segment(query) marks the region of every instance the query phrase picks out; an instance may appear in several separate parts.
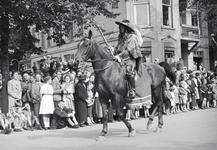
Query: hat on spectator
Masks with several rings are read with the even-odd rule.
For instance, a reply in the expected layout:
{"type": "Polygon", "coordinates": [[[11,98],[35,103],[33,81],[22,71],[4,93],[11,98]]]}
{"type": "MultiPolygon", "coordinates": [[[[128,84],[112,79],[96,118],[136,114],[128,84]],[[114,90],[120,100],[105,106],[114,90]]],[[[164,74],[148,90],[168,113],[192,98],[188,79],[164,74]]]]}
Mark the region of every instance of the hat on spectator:
{"type": "Polygon", "coordinates": [[[27,109],[25,108],[31,105],[29,103],[25,103],[24,107],[22,107],[22,111],[23,109],[27,109]]]}
{"type": "Polygon", "coordinates": [[[20,107],[22,107],[22,103],[21,99],[16,99],[15,102],[15,106],[20,107]]]}
{"type": "Polygon", "coordinates": [[[83,74],[79,76],[78,79],[79,81],[86,80],[86,75],[83,75],[83,74]]]}

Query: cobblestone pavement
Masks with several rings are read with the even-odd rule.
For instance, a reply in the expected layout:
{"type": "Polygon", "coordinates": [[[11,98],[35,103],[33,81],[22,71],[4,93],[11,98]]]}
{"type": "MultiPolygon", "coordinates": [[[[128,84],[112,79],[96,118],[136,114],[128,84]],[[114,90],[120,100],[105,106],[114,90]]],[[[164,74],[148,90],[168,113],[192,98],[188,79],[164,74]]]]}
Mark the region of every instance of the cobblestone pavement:
{"type": "MultiPolygon", "coordinates": [[[[160,133],[155,133],[152,131],[146,131],[147,118],[143,118],[138,120],[129,121],[137,131],[136,137],[132,138],[127,137],[128,135],[127,129],[122,122],[109,123],[109,131],[106,137],[103,141],[95,141],[95,139],[102,129],[102,124],[75,129],[70,128],[58,130],[38,131],[39,130],[31,131],[25,131],[17,133],[13,132],[12,134],[8,135],[0,134],[0,149],[3,150],[123,150],[147,150],[192,150],[217,150],[217,108],[212,108],[210,109],[193,111],[182,113],[166,116],[164,116],[164,122],[163,131],[160,133]]],[[[157,124],[157,116],[154,121],[154,126],[158,125],[157,124]]]]}

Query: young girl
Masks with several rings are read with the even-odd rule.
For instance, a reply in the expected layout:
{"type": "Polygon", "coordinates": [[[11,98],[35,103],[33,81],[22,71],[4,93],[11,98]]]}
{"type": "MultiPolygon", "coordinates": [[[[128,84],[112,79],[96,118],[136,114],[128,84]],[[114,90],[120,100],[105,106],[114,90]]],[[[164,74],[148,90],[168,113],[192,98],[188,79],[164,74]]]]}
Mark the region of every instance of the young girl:
{"type": "Polygon", "coordinates": [[[170,98],[171,106],[171,114],[172,114],[176,113],[176,109],[174,108],[176,108],[175,103],[176,99],[175,101],[175,97],[174,90],[175,90],[174,86],[171,86],[170,88],[171,100],[170,98]]]}
{"type": "Polygon", "coordinates": [[[186,111],[187,96],[187,84],[184,79],[183,77],[183,81],[182,79],[179,86],[179,93],[181,105],[181,111],[186,111]]]}
{"type": "Polygon", "coordinates": [[[209,108],[211,103],[213,99],[212,90],[212,85],[210,84],[208,84],[207,98],[207,102],[206,107],[209,108]]]}
{"type": "Polygon", "coordinates": [[[87,103],[88,109],[87,107],[88,111],[87,124],[89,125],[93,125],[94,124],[93,117],[93,107],[94,101],[92,89],[93,89],[93,85],[92,82],[88,82],[87,87],[87,91],[88,97],[86,101],[87,103]]]}
{"type": "Polygon", "coordinates": [[[204,84],[203,83],[200,90],[202,94],[202,104],[201,108],[204,109],[206,108],[207,98],[208,89],[206,85],[204,84]]]}
{"type": "Polygon", "coordinates": [[[50,76],[46,76],[44,79],[45,84],[41,86],[40,92],[41,100],[39,114],[43,115],[42,116],[43,122],[44,122],[44,126],[45,130],[49,129],[50,125],[50,115],[53,114],[54,110],[53,94],[54,92],[52,85],[51,86],[52,81],[50,76]]]}

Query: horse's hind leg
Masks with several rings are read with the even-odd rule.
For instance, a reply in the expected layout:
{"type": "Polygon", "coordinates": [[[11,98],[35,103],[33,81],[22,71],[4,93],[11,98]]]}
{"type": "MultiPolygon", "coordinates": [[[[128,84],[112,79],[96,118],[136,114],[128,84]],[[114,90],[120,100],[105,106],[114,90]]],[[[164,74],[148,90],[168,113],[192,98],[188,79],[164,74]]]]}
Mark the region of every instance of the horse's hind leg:
{"type": "Polygon", "coordinates": [[[154,106],[153,110],[150,116],[149,115],[149,119],[147,125],[147,130],[149,130],[153,128],[153,122],[155,115],[155,114],[157,110],[157,106],[154,106]]]}
{"type": "Polygon", "coordinates": [[[162,108],[163,103],[162,94],[162,90],[161,88],[157,88],[152,91],[154,107],[153,111],[149,118],[149,120],[147,124],[147,128],[148,130],[152,128],[153,122],[156,112],[158,113],[158,126],[156,130],[157,132],[160,128],[161,130],[163,125],[162,108]]]}

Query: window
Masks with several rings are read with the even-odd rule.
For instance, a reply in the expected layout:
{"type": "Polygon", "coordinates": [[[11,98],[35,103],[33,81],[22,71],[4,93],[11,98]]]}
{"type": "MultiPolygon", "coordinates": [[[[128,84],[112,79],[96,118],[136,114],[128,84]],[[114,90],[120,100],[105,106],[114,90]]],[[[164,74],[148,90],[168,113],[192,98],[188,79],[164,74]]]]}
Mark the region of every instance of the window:
{"type": "Polygon", "coordinates": [[[173,61],[170,60],[173,59],[175,48],[174,43],[172,42],[164,42],[164,47],[165,61],[169,63],[173,61]]]}
{"type": "Polygon", "coordinates": [[[42,31],[41,36],[42,47],[44,50],[45,46],[45,33],[44,35],[42,31]]]}
{"type": "Polygon", "coordinates": [[[181,24],[186,24],[187,18],[186,20],[186,15],[187,1],[185,0],[179,0],[179,7],[181,20],[181,24]]]}
{"type": "Polygon", "coordinates": [[[198,26],[198,17],[196,12],[192,12],[191,15],[192,26],[198,26]]]}
{"type": "Polygon", "coordinates": [[[138,24],[139,25],[150,25],[150,15],[149,4],[149,0],[134,0],[133,6],[134,14],[134,22],[138,24]]]}
{"type": "Polygon", "coordinates": [[[168,26],[172,27],[172,20],[171,5],[171,0],[162,0],[162,8],[163,20],[163,24],[164,26],[168,26]]]}
{"type": "Polygon", "coordinates": [[[51,34],[51,30],[49,30],[47,40],[47,47],[51,47],[51,36],[50,38],[51,34]]]}

